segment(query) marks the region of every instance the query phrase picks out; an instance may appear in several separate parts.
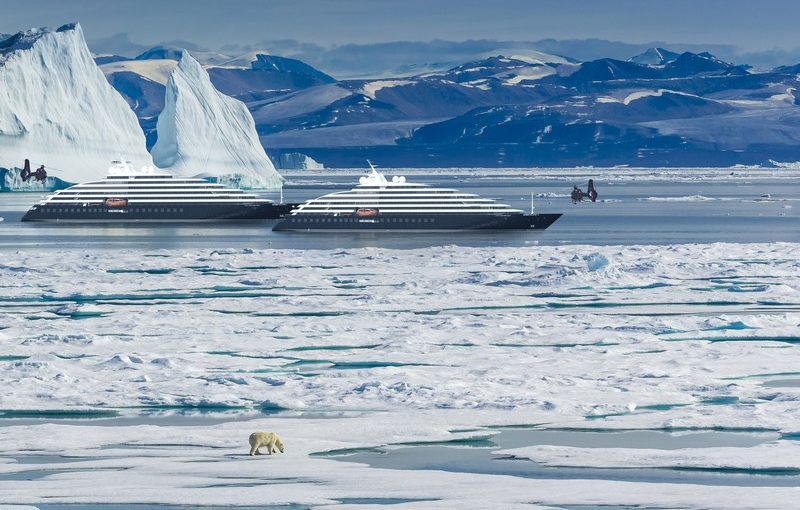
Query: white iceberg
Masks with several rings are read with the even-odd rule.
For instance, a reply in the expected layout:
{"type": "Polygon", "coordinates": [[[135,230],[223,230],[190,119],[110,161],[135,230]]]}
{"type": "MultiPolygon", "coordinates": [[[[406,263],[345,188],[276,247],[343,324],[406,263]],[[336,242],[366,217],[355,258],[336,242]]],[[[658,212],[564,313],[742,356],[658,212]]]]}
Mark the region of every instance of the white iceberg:
{"type": "Polygon", "coordinates": [[[56,29],[33,29],[22,32],[0,42],[0,128],[0,167],[11,169],[22,167],[24,159],[29,158],[34,168],[44,164],[49,174],[66,182],[78,182],[103,177],[109,162],[122,153],[141,164],[151,164],[151,158],[146,149],[145,138],[135,115],[125,101],[107,81],[91,56],[79,24],[69,24],[56,29]]]}
{"type": "Polygon", "coordinates": [[[278,166],[282,169],[289,169],[293,170],[297,169],[302,170],[324,170],[324,165],[305,154],[294,152],[281,154],[278,160],[278,166]]]}
{"type": "Polygon", "coordinates": [[[180,61],[167,82],[165,106],[157,121],[158,139],[151,152],[156,165],[180,175],[212,178],[246,188],[278,189],[281,185],[282,180],[260,143],[253,119],[245,104],[216,90],[211,82],[208,74],[188,52],[184,51],[180,61]]]}

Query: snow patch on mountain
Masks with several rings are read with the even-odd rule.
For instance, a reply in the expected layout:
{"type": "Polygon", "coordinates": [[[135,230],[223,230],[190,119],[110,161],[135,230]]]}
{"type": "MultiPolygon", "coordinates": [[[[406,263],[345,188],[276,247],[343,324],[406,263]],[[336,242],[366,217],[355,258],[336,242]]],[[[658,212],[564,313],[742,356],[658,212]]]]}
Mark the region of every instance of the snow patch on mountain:
{"type": "Polygon", "coordinates": [[[492,89],[492,88],[487,79],[481,79],[475,80],[460,83],[460,85],[465,87],[474,88],[487,91],[492,89]]]}
{"type": "Polygon", "coordinates": [[[659,97],[665,94],[669,94],[686,96],[691,97],[700,97],[695,95],[682,92],[664,89],[660,89],[658,90],[647,90],[634,92],[630,94],[622,100],[623,104],[628,105],[632,102],[641,99],[648,97],[659,97]]]}
{"type": "Polygon", "coordinates": [[[644,52],[629,59],[630,62],[646,65],[651,65],[655,66],[664,65],[674,60],[680,56],[680,54],[675,52],[670,51],[663,48],[649,48],[644,52]]]}
{"type": "Polygon", "coordinates": [[[68,24],[56,30],[43,28],[23,31],[0,42],[0,132],[0,167],[11,168],[21,166],[25,158],[29,158],[34,168],[43,164],[53,176],[69,182],[77,182],[103,177],[110,161],[122,154],[140,164],[151,164],[151,158],[145,147],[145,138],[134,113],[109,83],[96,65],[86,44],[80,24],[68,24]]]}
{"type": "Polygon", "coordinates": [[[165,86],[169,77],[177,65],[176,60],[166,59],[158,60],[139,60],[119,61],[101,65],[100,68],[106,76],[120,72],[131,72],[165,86]]]}
{"type": "Polygon", "coordinates": [[[786,102],[794,104],[796,100],[795,94],[796,90],[794,87],[787,87],[784,93],[779,94],[775,94],[769,97],[769,101],[786,102]]]}
{"type": "Polygon", "coordinates": [[[395,87],[415,84],[415,81],[405,80],[380,80],[378,81],[368,82],[361,88],[361,93],[373,99],[376,99],[376,95],[378,91],[384,88],[395,87]]]}
{"type": "Polygon", "coordinates": [[[535,50],[523,48],[499,48],[499,49],[484,53],[480,57],[485,58],[499,54],[505,55],[512,59],[522,61],[526,63],[535,65],[554,64],[566,64],[572,62],[564,57],[535,50]]]}
{"type": "Polygon", "coordinates": [[[545,65],[536,65],[534,66],[519,68],[509,72],[496,76],[499,78],[505,78],[505,82],[512,85],[516,85],[524,81],[532,81],[556,74],[556,71],[553,67],[545,65]]]}
{"type": "Polygon", "coordinates": [[[180,61],[167,82],[165,106],[157,121],[158,139],[152,150],[153,158],[157,166],[168,169],[180,175],[209,177],[227,181],[234,179],[241,187],[275,189],[281,185],[282,179],[260,144],[253,118],[244,103],[223,94],[215,89],[206,70],[185,50],[180,61]]]}

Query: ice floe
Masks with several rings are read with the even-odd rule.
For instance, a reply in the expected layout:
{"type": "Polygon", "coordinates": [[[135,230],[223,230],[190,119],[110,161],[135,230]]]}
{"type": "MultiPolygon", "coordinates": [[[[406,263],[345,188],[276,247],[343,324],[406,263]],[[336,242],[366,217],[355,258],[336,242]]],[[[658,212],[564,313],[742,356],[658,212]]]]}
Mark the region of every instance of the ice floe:
{"type": "Polygon", "coordinates": [[[800,386],[764,386],[797,373],[800,356],[800,264],[795,243],[641,246],[539,246],[527,248],[482,248],[298,250],[272,249],[61,251],[44,258],[36,250],[7,253],[0,268],[0,478],[0,504],[135,503],[200,505],[335,505],[352,498],[399,498],[407,508],[483,508],[487,501],[501,508],[610,504],[668,508],[795,508],[797,488],[769,486],[758,477],[769,471],[791,484],[799,469],[796,434],[800,431],[800,386]],[[752,487],[693,485],[690,473],[684,485],[620,479],[529,479],[522,476],[381,468],[324,457],[323,452],[486,437],[511,425],[586,431],[639,429],[678,433],[721,430],[759,433],[763,440],[744,446],[686,447],[665,452],[652,448],[600,448],[548,443],[497,449],[497,454],[544,466],[739,471],[752,487]],[[286,455],[249,459],[246,438],[254,430],[278,430],[287,445],[286,455]],[[189,413],[185,424],[158,423],[164,413],[189,413]],[[204,422],[238,412],[243,418],[204,422]]]}

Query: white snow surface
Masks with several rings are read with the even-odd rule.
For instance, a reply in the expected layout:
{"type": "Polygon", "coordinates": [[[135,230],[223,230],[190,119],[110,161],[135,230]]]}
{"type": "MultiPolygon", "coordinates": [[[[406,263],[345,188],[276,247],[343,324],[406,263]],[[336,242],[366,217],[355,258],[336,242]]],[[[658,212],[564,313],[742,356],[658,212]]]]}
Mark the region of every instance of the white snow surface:
{"type": "MultiPolygon", "coordinates": [[[[284,407],[286,415],[172,425],[155,419],[109,426],[94,421],[0,425],[0,504],[117,503],[165,503],[189,505],[333,505],[346,498],[411,498],[402,508],[550,508],[568,505],[638,505],[643,508],[794,509],[800,489],[793,487],[700,485],[684,484],[569,478],[556,480],[436,471],[392,470],[308,455],[331,450],[492,436],[496,424],[580,430],[610,429],[707,430],[715,427],[768,430],[777,435],[800,432],[800,387],[766,387],[763,382],[800,376],[799,243],[642,246],[533,246],[522,248],[351,249],[341,250],[66,250],[44,255],[32,249],[5,254],[0,270],[0,410],[116,409],[123,413],[163,409],[284,407]],[[284,455],[247,458],[247,435],[256,430],[276,430],[287,444],[284,455]]],[[[684,448],[669,450],[541,445],[508,449],[504,453],[552,465],[645,468],[800,469],[797,441],[782,438],[747,447],[684,448]]]]}
{"type": "Polygon", "coordinates": [[[110,162],[121,154],[140,165],[152,164],[152,160],[145,146],[145,137],[132,110],[106,79],[94,62],[85,42],[81,27],[77,24],[56,30],[32,29],[22,34],[20,44],[0,51],[0,168],[22,167],[25,158],[29,158],[34,169],[43,163],[51,175],[68,182],[78,182],[103,177],[110,162]]]}
{"type": "Polygon", "coordinates": [[[513,449],[501,450],[497,453],[533,460],[551,466],[620,468],[672,468],[707,469],[714,468],[764,470],[795,469],[800,463],[790,459],[800,459],[800,444],[795,440],[785,441],[780,440],[745,448],[731,447],[699,448],[692,451],[624,448],[605,448],[602,455],[597,455],[597,449],[545,445],[513,449]]]}
{"type": "Polygon", "coordinates": [[[214,88],[206,70],[185,50],[180,61],[167,82],[165,104],[157,122],[158,139],[152,150],[153,160],[157,166],[180,175],[234,179],[241,187],[265,189],[277,189],[281,184],[282,180],[260,143],[253,118],[244,103],[221,93],[214,88]]]}

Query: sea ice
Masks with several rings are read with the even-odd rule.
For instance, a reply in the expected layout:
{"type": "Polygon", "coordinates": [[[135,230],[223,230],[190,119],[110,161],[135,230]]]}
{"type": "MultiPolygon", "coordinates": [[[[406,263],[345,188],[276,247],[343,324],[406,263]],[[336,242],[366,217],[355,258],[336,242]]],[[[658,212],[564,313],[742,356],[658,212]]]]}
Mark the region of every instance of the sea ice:
{"type": "Polygon", "coordinates": [[[323,452],[491,436],[507,425],[578,430],[652,429],[673,432],[722,429],[775,434],[754,446],[673,449],[587,448],[543,444],[510,449],[507,453],[550,465],[720,470],[785,470],[788,476],[800,469],[795,437],[800,419],[800,387],[765,387],[763,382],[795,375],[800,358],[797,243],[641,246],[542,246],[519,248],[481,248],[304,250],[272,249],[61,251],[45,258],[33,249],[7,253],[0,268],[0,418],[10,421],[0,431],[0,504],[129,502],[195,505],[335,504],[347,498],[381,497],[426,500],[403,503],[407,508],[511,508],[598,504],[667,508],[796,508],[796,487],[740,487],[685,484],[590,479],[532,480],[514,476],[381,469],[325,457],[323,452]],[[254,460],[247,457],[247,436],[255,430],[276,430],[286,442],[286,455],[254,460]],[[92,416],[101,411],[121,413],[122,418],[80,422],[14,422],[12,416],[92,416]],[[179,425],[159,421],[160,412],[211,413],[179,425]],[[223,419],[229,412],[248,413],[238,419],[223,419]],[[139,412],[155,413],[153,418],[136,418],[139,412]]]}

